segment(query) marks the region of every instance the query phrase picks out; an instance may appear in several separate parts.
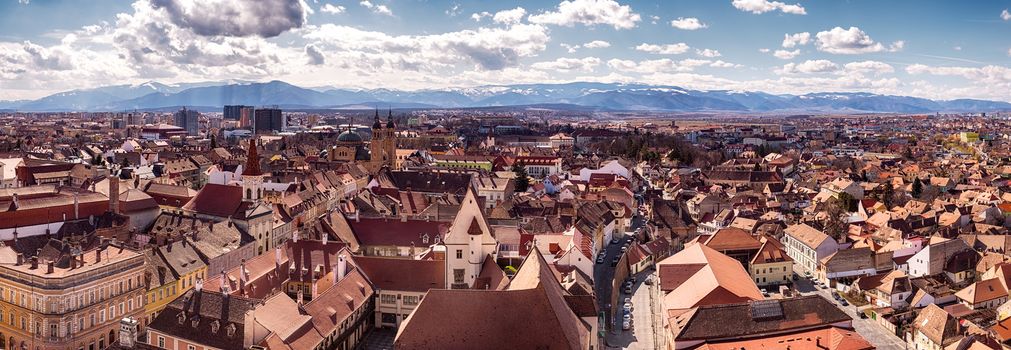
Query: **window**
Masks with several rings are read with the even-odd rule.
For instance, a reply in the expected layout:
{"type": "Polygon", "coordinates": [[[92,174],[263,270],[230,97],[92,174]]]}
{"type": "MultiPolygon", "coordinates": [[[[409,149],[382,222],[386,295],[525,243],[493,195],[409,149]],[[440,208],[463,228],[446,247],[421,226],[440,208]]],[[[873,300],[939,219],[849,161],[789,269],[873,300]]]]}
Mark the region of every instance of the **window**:
{"type": "Polygon", "coordinates": [[[462,255],[463,251],[461,249],[457,249],[459,250],[456,250],[456,258],[458,259],[462,259],[462,255]]]}
{"type": "Polygon", "coordinates": [[[158,347],[161,348],[165,348],[165,338],[161,336],[160,335],[157,339],[158,347]]]}
{"type": "Polygon", "coordinates": [[[454,276],[454,283],[464,283],[464,269],[455,269],[453,270],[454,276]]]}
{"type": "Polygon", "coordinates": [[[196,350],[196,347],[192,345],[188,345],[188,350],[196,350]]]}

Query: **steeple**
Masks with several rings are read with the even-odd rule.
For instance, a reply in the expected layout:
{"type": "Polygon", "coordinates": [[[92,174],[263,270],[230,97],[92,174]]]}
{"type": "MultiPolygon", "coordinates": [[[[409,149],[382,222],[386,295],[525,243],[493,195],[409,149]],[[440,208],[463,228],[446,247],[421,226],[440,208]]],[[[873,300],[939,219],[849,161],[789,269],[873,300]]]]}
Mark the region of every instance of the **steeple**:
{"type": "Polygon", "coordinates": [[[378,112],[378,108],[375,109],[374,123],[372,126],[373,129],[381,129],[382,127],[382,125],[380,121],[378,112]]]}
{"type": "Polygon", "coordinates": [[[392,113],[392,108],[390,108],[387,121],[386,128],[391,128],[391,129],[395,127],[393,120],[392,113]]]}
{"type": "Polygon", "coordinates": [[[257,148],[257,139],[255,138],[250,140],[249,146],[247,152],[247,160],[244,168],[242,174],[244,176],[258,176],[262,175],[258,153],[257,148]]]}

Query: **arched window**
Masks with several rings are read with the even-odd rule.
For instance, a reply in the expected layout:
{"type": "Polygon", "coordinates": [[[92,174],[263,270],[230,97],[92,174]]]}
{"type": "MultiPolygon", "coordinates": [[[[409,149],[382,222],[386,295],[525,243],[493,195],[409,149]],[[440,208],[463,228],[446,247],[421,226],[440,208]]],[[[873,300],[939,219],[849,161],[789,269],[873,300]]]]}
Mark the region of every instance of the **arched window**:
{"type": "Polygon", "coordinates": [[[246,197],[247,199],[252,198],[252,190],[248,188],[246,190],[246,197]]]}

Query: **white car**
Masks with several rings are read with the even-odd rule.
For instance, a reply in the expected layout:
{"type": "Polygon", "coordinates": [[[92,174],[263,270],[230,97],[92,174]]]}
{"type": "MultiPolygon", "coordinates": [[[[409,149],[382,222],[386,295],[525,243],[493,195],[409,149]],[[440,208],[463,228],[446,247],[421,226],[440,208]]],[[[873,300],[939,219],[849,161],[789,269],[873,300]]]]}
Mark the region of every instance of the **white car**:
{"type": "Polygon", "coordinates": [[[626,330],[630,330],[632,326],[632,323],[630,319],[628,320],[624,320],[622,324],[622,329],[628,331],[626,330]]]}

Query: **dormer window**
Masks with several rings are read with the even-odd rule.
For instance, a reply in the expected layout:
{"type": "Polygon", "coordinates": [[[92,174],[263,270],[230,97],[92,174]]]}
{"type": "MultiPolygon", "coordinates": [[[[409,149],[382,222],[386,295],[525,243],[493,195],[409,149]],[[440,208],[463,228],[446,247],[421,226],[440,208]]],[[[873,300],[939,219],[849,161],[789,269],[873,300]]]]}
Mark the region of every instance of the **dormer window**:
{"type": "Polygon", "coordinates": [[[178,323],[181,325],[185,323],[186,319],[186,317],[185,312],[180,312],[177,317],[178,319],[178,323]]]}
{"type": "Polygon", "coordinates": [[[234,323],[230,323],[226,328],[226,332],[228,337],[232,337],[235,335],[236,327],[234,323]]]}
{"type": "Polygon", "coordinates": [[[429,236],[426,232],[422,237],[422,243],[427,244],[429,243],[429,236]]]}
{"type": "Polygon", "coordinates": [[[220,325],[218,320],[214,320],[210,325],[212,334],[216,334],[218,332],[219,328],[220,325]]]}

